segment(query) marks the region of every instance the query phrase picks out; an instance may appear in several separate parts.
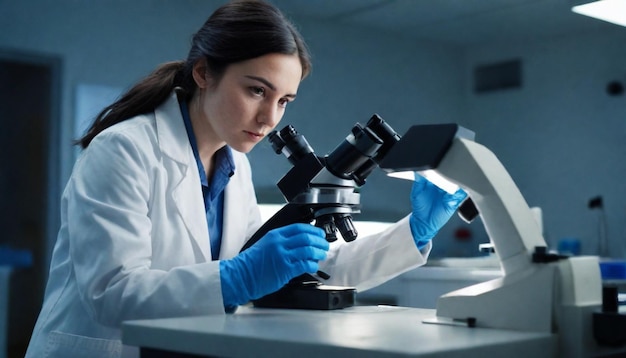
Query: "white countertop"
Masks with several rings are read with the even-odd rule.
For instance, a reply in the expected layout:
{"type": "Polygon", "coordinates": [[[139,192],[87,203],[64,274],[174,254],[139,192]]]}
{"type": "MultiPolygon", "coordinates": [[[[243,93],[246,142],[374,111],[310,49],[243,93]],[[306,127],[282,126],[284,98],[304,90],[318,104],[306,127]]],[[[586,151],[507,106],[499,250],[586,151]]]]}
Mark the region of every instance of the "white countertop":
{"type": "Polygon", "coordinates": [[[495,356],[518,357],[551,357],[554,347],[555,337],[548,333],[519,332],[460,326],[425,324],[422,320],[435,317],[435,310],[386,306],[356,306],[344,309],[329,311],[270,309],[242,307],[235,314],[163,319],[130,321],[123,324],[123,342],[127,345],[204,355],[227,357],[318,357],[323,356],[360,357],[476,357],[495,356]]]}

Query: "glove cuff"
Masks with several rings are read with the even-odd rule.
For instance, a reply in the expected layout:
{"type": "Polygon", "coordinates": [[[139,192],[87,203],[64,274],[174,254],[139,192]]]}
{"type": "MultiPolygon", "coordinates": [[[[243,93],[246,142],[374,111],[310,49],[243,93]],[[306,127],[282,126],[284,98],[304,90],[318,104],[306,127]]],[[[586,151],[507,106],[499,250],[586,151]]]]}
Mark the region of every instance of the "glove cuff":
{"type": "Polygon", "coordinates": [[[220,273],[221,287],[224,306],[227,312],[232,311],[238,306],[246,303],[250,301],[250,296],[247,288],[244,283],[246,280],[240,276],[240,270],[236,267],[236,258],[220,261],[220,273]]]}
{"type": "Polygon", "coordinates": [[[436,235],[438,231],[432,232],[422,232],[426,226],[419,222],[417,218],[412,214],[409,219],[410,227],[413,238],[419,250],[423,249],[432,239],[436,235]]]}

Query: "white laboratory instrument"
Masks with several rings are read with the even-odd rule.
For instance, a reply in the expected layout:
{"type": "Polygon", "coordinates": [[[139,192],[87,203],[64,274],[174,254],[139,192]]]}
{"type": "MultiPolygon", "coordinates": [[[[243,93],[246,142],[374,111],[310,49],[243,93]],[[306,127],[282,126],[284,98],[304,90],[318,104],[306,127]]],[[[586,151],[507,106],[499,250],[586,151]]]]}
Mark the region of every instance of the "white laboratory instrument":
{"type": "Polygon", "coordinates": [[[452,192],[461,186],[468,194],[469,200],[463,205],[479,214],[500,262],[503,273],[502,277],[448,293],[437,299],[436,316],[425,323],[467,322],[469,326],[521,331],[553,333],[557,335],[559,357],[587,357],[618,348],[626,349],[624,339],[610,334],[611,329],[605,330],[608,318],[614,330],[619,329],[624,333],[626,316],[617,312],[617,306],[602,313],[602,280],[597,257],[564,257],[549,253],[538,222],[513,180],[495,155],[484,146],[472,140],[473,134],[455,124],[413,126],[392,149],[380,167],[387,172],[418,171],[437,185],[436,177],[452,184],[452,192]]]}

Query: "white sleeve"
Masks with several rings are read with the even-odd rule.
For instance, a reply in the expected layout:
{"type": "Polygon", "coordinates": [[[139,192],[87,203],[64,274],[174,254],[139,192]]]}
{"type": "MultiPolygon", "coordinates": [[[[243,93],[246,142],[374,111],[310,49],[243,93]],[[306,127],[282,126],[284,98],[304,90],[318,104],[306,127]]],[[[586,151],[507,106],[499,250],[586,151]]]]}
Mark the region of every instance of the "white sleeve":
{"type": "Polygon", "coordinates": [[[420,251],[417,247],[410,231],[409,215],[380,233],[364,237],[358,237],[355,241],[347,243],[340,238],[332,244],[327,259],[320,264],[320,270],[330,275],[330,279],[321,282],[332,285],[352,286],[361,291],[377,286],[407,271],[424,264],[432,247],[430,243],[420,251]]]}

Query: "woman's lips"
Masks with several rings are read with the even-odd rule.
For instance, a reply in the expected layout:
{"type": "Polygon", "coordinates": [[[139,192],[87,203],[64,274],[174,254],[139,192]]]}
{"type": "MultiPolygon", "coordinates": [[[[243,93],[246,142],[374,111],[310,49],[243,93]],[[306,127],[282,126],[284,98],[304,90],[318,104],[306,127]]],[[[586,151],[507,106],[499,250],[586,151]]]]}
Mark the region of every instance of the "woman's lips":
{"type": "Polygon", "coordinates": [[[259,133],[255,132],[245,131],[245,132],[251,139],[255,141],[260,141],[262,138],[263,140],[264,135],[263,133],[259,133]]]}

